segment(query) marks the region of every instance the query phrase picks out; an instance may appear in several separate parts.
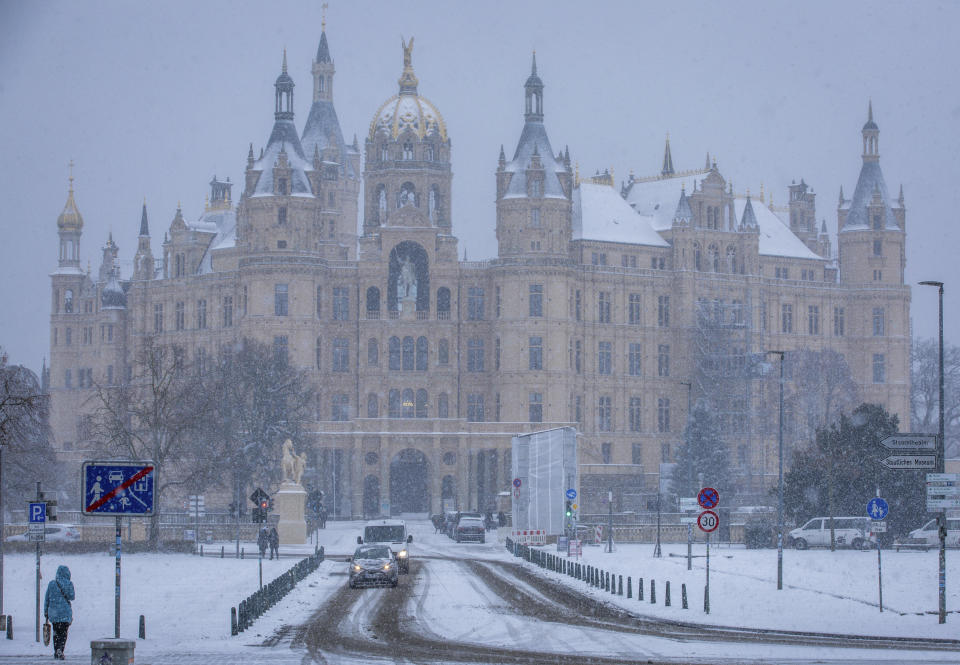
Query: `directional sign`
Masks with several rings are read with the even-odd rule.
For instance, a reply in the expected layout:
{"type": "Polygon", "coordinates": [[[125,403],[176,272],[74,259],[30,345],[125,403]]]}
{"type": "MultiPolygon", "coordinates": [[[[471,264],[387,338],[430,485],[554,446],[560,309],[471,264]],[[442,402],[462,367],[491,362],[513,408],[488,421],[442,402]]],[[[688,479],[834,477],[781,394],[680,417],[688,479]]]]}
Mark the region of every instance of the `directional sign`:
{"type": "Polygon", "coordinates": [[[573,500],[577,497],[577,493],[576,490],[571,488],[566,491],[566,495],[567,499],[573,500]]]}
{"type": "Polygon", "coordinates": [[[879,497],[873,497],[868,503],[866,507],[867,516],[873,520],[883,520],[887,515],[889,511],[888,503],[883,499],[879,497]]]}
{"type": "Polygon", "coordinates": [[[705,510],[698,516],[697,521],[698,527],[703,531],[709,533],[717,529],[719,525],[719,518],[717,514],[710,510],[705,510]]]}
{"type": "Polygon", "coordinates": [[[711,487],[706,487],[701,489],[698,494],[697,501],[700,506],[706,509],[711,509],[717,506],[719,502],[719,494],[717,490],[711,487]]]}
{"type": "Polygon", "coordinates": [[[36,523],[42,524],[46,522],[46,502],[29,502],[29,523],[33,524],[36,523]]]}
{"type": "Polygon", "coordinates": [[[906,452],[917,451],[928,451],[933,452],[937,450],[937,435],[933,434],[898,433],[885,437],[880,443],[883,447],[893,450],[906,452]]]}
{"type": "Polygon", "coordinates": [[[960,485],[935,485],[928,483],[926,487],[926,492],[928,497],[937,496],[951,497],[954,496],[960,496],[960,485]]]}
{"type": "Polygon", "coordinates": [[[522,484],[522,482],[520,478],[515,478],[513,481],[513,486],[516,488],[520,488],[522,484]]]}
{"type": "Polygon", "coordinates": [[[960,508],[960,497],[950,497],[952,498],[936,499],[932,499],[928,498],[926,502],[926,508],[928,512],[934,512],[949,509],[960,508]]]}
{"type": "Polygon", "coordinates": [[[960,474],[956,473],[928,473],[926,476],[926,483],[941,482],[945,482],[960,483],[960,474]]]}
{"type": "Polygon", "coordinates": [[[131,462],[127,461],[105,462],[88,461],[83,463],[82,471],[83,513],[90,515],[151,515],[154,510],[157,469],[153,462],[131,462]]]}
{"type": "Polygon", "coordinates": [[[901,470],[914,470],[931,469],[936,468],[937,457],[934,455],[891,455],[879,461],[882,465],[890,469],[901,470]]]}
{"type": "Polygon", "coordinates": [[[698,510],[698,502],[696,498],[692,497],[681,497],[679,500],[680,508],[681,512],[695,511],[698,510]]]}

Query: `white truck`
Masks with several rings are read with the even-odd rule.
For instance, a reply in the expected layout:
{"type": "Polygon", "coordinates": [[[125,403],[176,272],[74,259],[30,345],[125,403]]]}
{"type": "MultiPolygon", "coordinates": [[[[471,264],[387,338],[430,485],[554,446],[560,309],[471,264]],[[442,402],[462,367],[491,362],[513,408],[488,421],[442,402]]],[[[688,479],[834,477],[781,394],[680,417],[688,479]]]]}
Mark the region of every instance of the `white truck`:
{"type": "Polygon", "coordinates": [[[389,546],[394,554],[398,563],[398,572],[402,574],[409,574],[410,548],[413,538],[407,531],[405,522],[401,520],[384,520],[372,521],[365,525],[363,536],[357,536],[357,544],[380,544],[389,546]]]}

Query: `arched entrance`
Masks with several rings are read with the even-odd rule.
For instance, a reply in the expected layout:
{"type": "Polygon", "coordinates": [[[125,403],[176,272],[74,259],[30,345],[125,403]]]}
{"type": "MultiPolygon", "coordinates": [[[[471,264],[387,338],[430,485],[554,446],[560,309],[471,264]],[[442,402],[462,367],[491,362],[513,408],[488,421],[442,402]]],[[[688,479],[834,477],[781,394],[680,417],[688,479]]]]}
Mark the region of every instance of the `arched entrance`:
{"type": "Polygon", "coordinates": [[[456,496],[456,478],[452,475],[447,475],[443,477],[441,487],[441,504],[443,510],[455,510],[458,508],[456,496]]]}
{"type": "Polygon", "coordinates": [[[368,518],[375,517],[380,515],[380,481],[378,476],[374,475],[369,475],[364,478],[363,487],[363,518],[368,518]]]}
{"type": "Polygon", "coordinates": [[[428,484],[428,466],[426,456],[420,451],[413,449],[404,449],[392,458],[390,469],[390,501],[392,514],[407,513],[429,513],[430,507],[428,484]]]}

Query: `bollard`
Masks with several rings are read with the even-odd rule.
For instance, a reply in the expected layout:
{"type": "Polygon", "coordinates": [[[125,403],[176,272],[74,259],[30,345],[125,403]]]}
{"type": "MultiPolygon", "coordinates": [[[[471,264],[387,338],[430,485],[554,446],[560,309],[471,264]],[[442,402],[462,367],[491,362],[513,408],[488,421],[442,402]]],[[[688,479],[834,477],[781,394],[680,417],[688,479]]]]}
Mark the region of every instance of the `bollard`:
{"type": "Polygon", "coordinates": [[[319,551],[319,559],[320,561],[324,561],[325,557],[325,553],[324,548],[323,546],[320,546],[319,551]]]}
{"type": "Polygon", "coordinates": [[[683,582],[681,587],[682,601],[682,609],[688,609],[688,602],[687,597],[686,586],[683,582]]]}
{"type": "Polygon", "coordinates": [[[605,575],[604,584],[604,590],[609,593],[611,585],[610,578],[610,573],[606,571],[605,575]]]}
{"type": "Polygon", "coordinates": [[[145,639],[145,616],[141,614],[139,617],[139,628],[138,635],[139,639],[145,639]]]}
{"type": "Polygon", "coordinates": [[[626,598],[628,599],[632,598],[632,580],[630,576],[628,576],[627,579],[627,591],[626,598]]]}
{"type": "Polygon", "coordinates": [[[224,546],[221,546],[221,550],[220,557],[222,560],[224,557],[224,546]]]}
{"type": "Polygon", "coordinates": [[[709,590],[709,586],[705,584],[704,591],[704,612],[708,615],[710,611],[709,590]]]}
{"type": "Polygon", "coordinates": [[[618,595],[623,596],[623,576],[619,574],[618,587],[618,595]]]}
{"type": "Polygon", "coordinates": [[[204,555],[203,548],[203,544],[200,545],[199,553],[202,558],[204,555]]]}
{"type": "Polygon", "coordinates": [[[238,629],[237,611],[235,607],[231,607],[231,636],[235,636],[239,633],[238,629]]]}
{"type": "Polygon", "coordinates": [[[13,639],[13,622],[12,615],[7,615],[6,624],[6,637],[9,641],[13,639]]]}
{"type": "Polygon", "coordinates": [[[246,600],[242,600],[239,605],[238,612],[238,631],[243,632],[247,627],[246,623],[247,619],[246,610],[246,600]]]}
{"type": "Polygon", "coordinates": [[[650,602],[652,605],[656,603],[655,580],[652,578],[650,588],[650,602]]]}
{"type": "Polygon", "coordinates": [[[671,606],[670,583],[670,581],[668,580],[665,587],[664,606],[671,606]]]}
{"type": "Polygon", "coordinates": [[[638,601],[644,601],[644,585],[643,578],[639,576],[638,581],[637,590],[637,597],[638,601]]]}
{"type": "MultiPolygon", "coordinates": [[[[617,595],[617,578],[616,574],[612,574],[611,580],[610,591],[612,595],[617,595]]],[[[622,593],[622,582],[621,580],[620,590],[622,593]]]]}
{"type": "Polygon", "coordinates": [[[244,557],[245,551],[244,553],[244,548],[241,548],[240,554],[240,558],[243,559],[244,559],[244,557]]]}

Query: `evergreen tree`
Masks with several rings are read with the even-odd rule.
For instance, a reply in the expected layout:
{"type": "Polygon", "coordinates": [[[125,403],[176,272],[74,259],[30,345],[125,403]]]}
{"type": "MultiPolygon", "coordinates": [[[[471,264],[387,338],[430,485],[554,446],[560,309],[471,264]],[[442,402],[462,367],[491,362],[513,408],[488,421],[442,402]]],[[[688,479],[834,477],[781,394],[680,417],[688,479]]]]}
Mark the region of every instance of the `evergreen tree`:
{"type": "Polygon", "coordinates": [[[693,497],[704,486],[713,487],[722,493],[730,487],[728,481],[730,474],[730,460],[728,446],[723,440],[715,414],[704,401],[698,401],[691,414],[684,432],[684,444],[678,449],[672,487],[674,492],[680,496],[693,497]]]}

